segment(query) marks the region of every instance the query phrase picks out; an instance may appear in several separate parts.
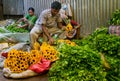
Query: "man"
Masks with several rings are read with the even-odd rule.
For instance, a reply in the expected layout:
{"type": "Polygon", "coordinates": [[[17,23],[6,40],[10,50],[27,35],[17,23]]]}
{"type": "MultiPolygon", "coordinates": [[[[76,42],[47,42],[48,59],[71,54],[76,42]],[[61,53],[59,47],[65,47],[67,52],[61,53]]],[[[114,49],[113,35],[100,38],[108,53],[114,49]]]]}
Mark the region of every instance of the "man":
{"type": "MultiPolygon", "coordinates": [[[[51,9],[47,9],[43,11],[42,12],[39,17],[38,20],[37,20],[35,25],[33,29],[32,29],[30,33],[31,43],[32,47],[33,46],[35,42],[36,42],[40,34],[42,33],[46,36],[48,41],[49,41],[50,44],[53,44],[54,42],[54,38],[53,40],[52,35],[58,33],[62,33],[65,28],[65,27],[62,26],[62,20],[60,16],[59,10],[61,9],[61,3],[57,2],[59,1],[54,1],[51,5],[51,9]]],[[[63,37],[62,35],[61,37],[63,37]]]]}
{"type": "Polygon", "coordinates": [[[30,31],[33,27],[37,19],[37,18],[34,13],[35,9],[34,11],[34,8],[30,7],[28,10],[28,14],[24,17],[18,20],[16,23],[20,25],[18,25],[19,28],[23,28],[29,30],[30,31]]]}

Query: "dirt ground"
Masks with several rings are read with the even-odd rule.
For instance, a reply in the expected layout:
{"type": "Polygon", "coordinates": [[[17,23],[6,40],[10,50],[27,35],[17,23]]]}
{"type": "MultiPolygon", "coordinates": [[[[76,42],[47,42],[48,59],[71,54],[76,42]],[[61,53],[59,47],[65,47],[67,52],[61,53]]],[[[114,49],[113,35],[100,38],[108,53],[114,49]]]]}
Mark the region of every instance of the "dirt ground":
{"type": "Polygon", "coordinates": [[[23,79],[8,79],[3,76],[2,71],[1,69],[0,71],[0,81],[48,81],[48,79],[47,74],[37,76],[29,78],[23,79]]]}

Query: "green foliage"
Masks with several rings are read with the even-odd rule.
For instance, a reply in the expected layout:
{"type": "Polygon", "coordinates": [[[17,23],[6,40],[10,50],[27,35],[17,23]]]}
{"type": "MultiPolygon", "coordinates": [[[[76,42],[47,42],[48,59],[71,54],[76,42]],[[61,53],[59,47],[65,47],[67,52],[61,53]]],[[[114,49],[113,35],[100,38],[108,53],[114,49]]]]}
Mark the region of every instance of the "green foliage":
{"type": "Polygon", "coordinates": [[[73,40],[80,46],[88,45],[91,49],[96,50],[100,52],[104,53],[107,61],[111,67],[109,71],[107,71],[107,74],[106,79],[109,81],[120,81],[120,59],[119,61],[120,57],[120,38],[119,36],[111,35],[107,34],[106,28],[101,28],[93,32],[93,34],[82,40],[73,40]]]}
{"type": "Polygon", "coordinates": [[[102,28],[104,27],[100,28],[93,32],[94,33],[89,36],[81,40],[73,40],[76,44],[80,46],[89,45],[90,48],[94,50],[98,50],[98,51],[106,54],[111,56],[111,55],[116,57],[120,57],[120,52],[119,54],[120,50],[120,37],[115,35],[110,35],[107,33],[108,29],[109,28],[102,28]]]}
{"type": "Polygon", "coordinates": [[[73,40],[76,44],[80,46],[89,45],[90,48],[94,50],[96,50],[96,38],[97,36],[102,34],[103,36],[103,34],[107,35],[108,33],[108,28],[106,27],[101,27],[97,29],[92,33],[92,34],[86,37],[81,40],[73,40]]]}
{"type": "Polygon", "coordinates": [[[119,50],[120,52],[120,37],[113,35],[99,34],[101,35],[97,35],[95,39],[95,43],[96,41],[95,45],[96,49],[100,52],[105,53],[107,55],[115,57],[120,57],[119,50]]]}
{"type": "Polygon", "coordinates": [[[111,25],[120,25],[120,9],[116,10],[112,15],[112,18],[110,20],[108,24],[111,25]]]}
{"type": "Polygon", "coordinates": [[[22,33],[27,32],[29,31],[22,28],[17,28],[17,25],[13,24],[15,25],[11,25],[7,26],[7,30],[14,33],[17,32],[22,33]]]}
{"type": "Polygon", "coordinates": [[[120,81],[120,59],[115,57],[107,56],[106,54],[105,58],[106,56],[107,61],[111,67],[110,70],[107,71],[107,74],[106,79],[109,81],[120,81]]]}
{"type": "Polygon", "coordinates": [[[102,71],[104,70],[102,67],[100,56],[100,54],[96,51],[92,51],[94,50],[90,49],[88,45],[84,46],[72,46],[66,45],[64,44],[59,50],[61,54],[60,55],[60,59],[53,64],[49,72],[49,80],[52,81],[106,81],[105,76],[106,78],[106,72],[102,71]]]}

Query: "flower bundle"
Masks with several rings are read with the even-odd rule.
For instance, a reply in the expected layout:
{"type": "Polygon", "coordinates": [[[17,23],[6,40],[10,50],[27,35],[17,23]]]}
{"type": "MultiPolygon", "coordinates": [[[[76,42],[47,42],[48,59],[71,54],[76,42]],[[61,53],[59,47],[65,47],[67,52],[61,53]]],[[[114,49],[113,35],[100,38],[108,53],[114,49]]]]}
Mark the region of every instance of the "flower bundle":
{"type": "Polygon", "coordinates": [[[36,50],[31,50],[29,57],[30,55],[29,59],[30,58],[29,64],[31,65],[36,63],[40,61],[41,57],[40,51],[36,50]]]}
{"type": "Polygon", "coordinates": [[[69,32],[71,32],[73,28],[71,24],[72,23],[68,23],[66,27],[66,31],[69,32]]]}
{"type": "Polygon", "coordinates": [[[14,49],[12,49],[12,50],[8,52],[8,56],[6,60],[5,61],[4,67],[6,68],[10,68],[12,72],[14,72],[19,73],[28,69],[29,67],[29,62],[28,64],[29,60],[29,56],[28,52],[18,51],[14,49]]]}
{"type": "Polygon", "coordinates": [[[8,52],[8,56],[5,61],[4,68],[10,68],[11,71],[17,73],[23,72],[24,71],[28,69],[30,65],[34,64],[39,62],[41,58],[41,55],[39,51],[37,50],[31,50],[31,52],[30,53],[22,51],[17,51],[19,50],[12,49],[12,50],[8,52]]]}
{"type": "Polygon", "coordinates": [[[40,48],[42,56],[46,59],[48,60],[52,60],[50,61],[52,62],[58,59],[58,56],[59,52],[52,46],[51,46],[45,42],[43,42],[40,48]]]}

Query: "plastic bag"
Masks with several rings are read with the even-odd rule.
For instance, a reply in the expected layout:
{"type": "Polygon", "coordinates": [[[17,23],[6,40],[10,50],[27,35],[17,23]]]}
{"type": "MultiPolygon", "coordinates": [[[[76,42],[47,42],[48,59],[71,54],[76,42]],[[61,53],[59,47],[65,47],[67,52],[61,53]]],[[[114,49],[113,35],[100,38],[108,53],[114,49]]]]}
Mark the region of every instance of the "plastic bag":
{"type": "Polygon", "coordinates": [[[40,62],[36,64],[31,65],[29,68],[31,70],[37,73],[41,74],[49,70],[51,62],[49,61],[51,60],[47,60],[43,58],[42,58],[40,62]]]}
{"type": "Polygon", "coordinates": [[[109,27],[109,34],[113,34],[119,36],[120,36],[120,25],[116,26],[118,25],[112,25],[110,26],[109,27]]]}
{"type": "Polygon", "coordinates": [[[29,33],[0,33],[0,43],[3,42],[12,43],[23,42],[30,41],[29,33]]]}
{"type": "Polygon", "coordinates": [[[10,33],[10,31],[9,31],[4,27],[0,27],[0,33],[10,33]]]}
{"type": "Polygon", "coordinates": [[[4,49],[4,48],[8,48],[9,47],[8,43],[0,43],[0,51],[4,49]]]}
{"type": "Polygon", "coordinates": [[[0,68],[3,68],[4,66],[5,57],[4,57],[0,55],[0,68]]]}
{"type": "Polygon", "coordinates": [[[17,44],[16,44],[13,46],[7,49],[2,51],[2,53],[7,53],[11,50],[13,49],[20,50],[27,51],[29,47],[26,43],[19,43],[17,44]]]}
{"type": "Polygon", "coordinates": [[[8,33],[0,33],[0,43],[6,43],[4,42],[10,43],[14,43],[18,42],[13,36],[8,33]]]}

